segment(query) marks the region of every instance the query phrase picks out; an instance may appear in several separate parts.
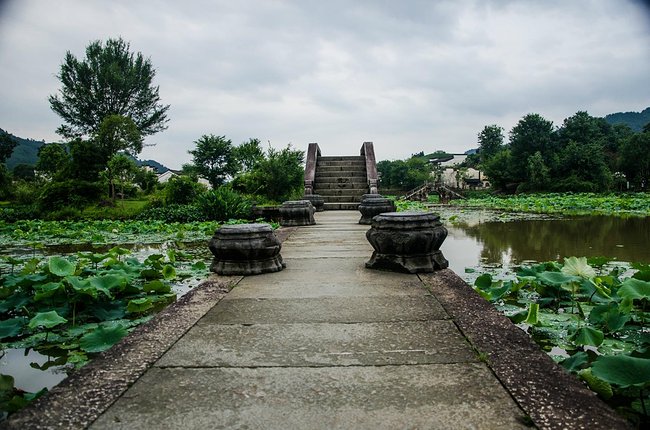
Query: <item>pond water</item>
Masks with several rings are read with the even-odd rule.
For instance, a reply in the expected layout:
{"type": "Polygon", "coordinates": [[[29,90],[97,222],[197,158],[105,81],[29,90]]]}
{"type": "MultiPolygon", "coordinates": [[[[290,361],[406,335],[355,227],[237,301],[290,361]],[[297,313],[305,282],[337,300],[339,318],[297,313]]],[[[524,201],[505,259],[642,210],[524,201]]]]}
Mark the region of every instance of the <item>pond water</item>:
{"type": "Polygon", "coordinates": [[[510,269],[526,262],[537,262],[555,260],[559,261],[569,256],[605,257],[622,262],[635,262],[650,263],[650,217],[621,218],[608,216],[570,217],[563,218],[521,214],[501,214],[493,211],[479,210],[462,210],[446,207],[437,207],[433,209],[440,214],[449,234],[441,249],[450,263],[450,268],[462,277],[468,269],[477,269],[483,267],[510,269]]]}

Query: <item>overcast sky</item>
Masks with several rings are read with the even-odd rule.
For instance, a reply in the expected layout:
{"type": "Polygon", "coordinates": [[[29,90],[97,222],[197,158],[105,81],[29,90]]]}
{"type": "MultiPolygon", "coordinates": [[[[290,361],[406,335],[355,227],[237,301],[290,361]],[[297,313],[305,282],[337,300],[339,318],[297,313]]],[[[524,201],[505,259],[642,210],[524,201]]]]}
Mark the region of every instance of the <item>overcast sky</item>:
{"type": "Polygon", "coordinates": [[[418,151],[462,152],[477,146],[477,134],[487,124],[497,124],[509,131],[524,114],[537,112],[557,125],[580,109],[598,117],[618,111],[639,111],[650,106],[650,10],[640,1],[625,0],[411,1],[306,0],[174,1],[0,0],[0,127],[20,137],[60,141],[55,131],[62,121],[50,108],[47,98],[61,88],[56,76],[67,50],[81,59],[89,42],[120,36],[150,59],[157,71],[155,81],[164,104],[170,104],[168,130],[146,138],[150,145],[139,158],[153,158],[174,169],[192,160],[187,152],[203,134],[225,135],[237,144],[254,137],[277,148],[290,144],[305,151],[309,142],[318,142],[324,155],[356,155],[364,141],[373,141],[378,159],[403,159],[418,151]]]}

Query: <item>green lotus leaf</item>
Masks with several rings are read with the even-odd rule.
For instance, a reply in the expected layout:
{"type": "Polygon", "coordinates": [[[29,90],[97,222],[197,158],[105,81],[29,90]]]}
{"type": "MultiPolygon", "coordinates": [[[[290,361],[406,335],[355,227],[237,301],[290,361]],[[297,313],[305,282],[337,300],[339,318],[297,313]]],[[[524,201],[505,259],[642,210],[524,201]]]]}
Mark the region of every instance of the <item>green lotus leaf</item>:
{"type": "Polygon", "coordinates": [[[169,284],[167,284],[160,280],[154,280],[144,284],[143,288],[145,292],[167,293],[171,291],[171,288],[169,284]]]}
{"type": "Polygon", "coordinates": [[[166,265],[162,268],[162,272],[164,279],[168,280],[176,278],[176,271],[174,267],[170,265],[166,265]]]}
{"type": "Polygon", "coordinates": [[[647,271],[639,271],[635,273],[632,277],[636,279],[639,279],[647,282],[650,281],[650,270],[645,270],[647,271]]]}
{"type": "Polygon", "coordinates": [[[571,257],[565,259],[564,265],[561,270],[561,272],[567,275],[580,277],[590,279],[596,276],[596,270],[588,264],[586,257],[571,257]]]}
{"type": "Polygon", "coordinates": [[[150,299],[146,297],[143,298],[130,300],[127,305],[127,311],[134,313],[140,313],[150,309],[154,306],[153,305],[150,299]]]}
{"type": "Polygon", "coordinates": [[[26,322],[25,318],[21,317],[17,317],[2,321],[0,321],[0,339],[8,338],[13,337],[19,334],[24,326],[26,322]]]}
{"type": "Polygon", "coordinates": [[[81,337],[79,343],[82,350],[86,352],[93,353],[101,352],[106,350],[123,338],[127,334],[127,330],[122,326],[118,324],[108,326],[99,326],[93,331],[81,337]]]}
{"type": "Polygon", "coordinates": [[[625,355],[618,355],[614,356],[600,356],[594,363],[592,367],[592,374],[605,381],[619,386],[623,388],[633,386],[643,386],[650,383],[650,359],[632,357],[625,355]]]}
{"type": "Polygon", "coordinates": [[[15,384],[15,382],[14,378],[10,375],[0,374],[0,393],[7,392],[13,392],[15,384]]]}
{"type": "Polygon", "coordinates": [[[628,313],[621,313],[617,303],[611,303],[594,307],[589,314],[589,322],[596,325],[601,326],[608,332],[614,332],[621,329],[629,321],[631,317],[628,313]]]}
{"type": "Polygon", "coordinates": [[[628,298],[632,300],[639,299],[650,299],[650,282],[644,281],[639,279],[631,278],[627,278],[622,284],[617,293],[619,297],[624,298],[628,298]]]}
{"type": "Polygon", "coordinates": [[[51,297],[59,291],[64,290],[64,286],[62,282],[49,282],[51,283],[42,284],[35,287],[36,292],[34,296],[34,300],[37,301],[47,298],[51,297]]]}
{"type": "Polygon", "coordinates": [[[202,261],[198,261],[193,264],[192,263],[191,269],[197,271],[201,271],[206,269],[207,268],[206,264],[202,261]]]}
{"type": "Polygon", "coordinates": [[[563,360],[560,364],[567,370],[571,372],[575,372],[576,371],[589,362],[588,353],[580,351],[573,355],[563,360]]]}
{"type": "Polygon", "coordinates": [[[587,368],[582,370],[578,372],[579,377],[586,382],[591,390],[598,394],[601,398],[606,399],[610,399],[613,395],[613,391],[611,385],[606,381],[593,375],[591,368],[587,368]]]}
{"type": "Polygon", "coordinates": [[[490,274],[486,273],[481,275],[475,280],[474,285],[480,289],[482,290],[486,290],[490,288],[492,284],[492,277],[490,274]]]}
{"type": "Polygon", "coordinates": [[[538,324],[539,320],[538,316],[539,312],[539,304],[537,303],[530,303],[527,316],[525,321],[527,324],[534,325],[538,324]]]}
{"type": "Polygon", "coordinates": [[[115,275],[108,274],[110,275],[103,275],[89,278],[90,285],[98,291],[100,291],[105,294],[108,298],[112,298],[111,289],[115,289],[119,291],[124,289],[128,281],[126,277],[115,275]]]}
{"type": "Polygon", "coordinates": [[[537,274],[537,278],[542,282],[548,285],[559,287],[564,284],[570,283],[579,280],[578,277],[560,272],[545,271],[537,274]]]}
{"type": "Polygon", "coordinates": [[[573,340],[576,345],[584,345],[599,346],[603,342],[604,338],[603,332],[599,330],[592,327],[580,327],[573,336],[573,340]]]}
{"type": "Polygon", "coordinates": [[[29,322],[28,327],[32,329],[39,327],[52,328],[59,325],[67,322],[68,320],[62,317],[55,311],[50,311],[48,312],[40,312],[35,315],[29,322]]]}
{"type": "Polygon", "coordinates": [[[57,276],[62,277],[71,276],[75,273],[76,265],[72,263],[68,260],[62,257],[54,256],[49,258],[48,265],[49,269],[51,273],[57,276]]]}
{"type": "Polygon", "coordinates": [[[92,297],[93,298],[97,298],[97,289],[92,286],[91,285],[88,279],[83,279],[79,277],[75,276],[70,276],[65,278],[68,283],[72,286],[75,291],[80,294],[84,294],[92,297]]]}

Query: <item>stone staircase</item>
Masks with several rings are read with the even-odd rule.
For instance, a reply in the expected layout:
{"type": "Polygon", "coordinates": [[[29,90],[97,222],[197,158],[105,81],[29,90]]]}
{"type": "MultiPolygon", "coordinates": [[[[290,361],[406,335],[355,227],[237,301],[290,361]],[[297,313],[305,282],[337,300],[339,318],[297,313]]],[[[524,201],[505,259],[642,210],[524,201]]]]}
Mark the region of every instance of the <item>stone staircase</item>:
{"type": "Polygon", "coordinates": [[[315,175],[312,193],[321,195],[325,201],[324,210],[357,210],[362,195],[368,193],[368,183],[366,171],[366,162],[364,156],[317,156],[315,175]]]}

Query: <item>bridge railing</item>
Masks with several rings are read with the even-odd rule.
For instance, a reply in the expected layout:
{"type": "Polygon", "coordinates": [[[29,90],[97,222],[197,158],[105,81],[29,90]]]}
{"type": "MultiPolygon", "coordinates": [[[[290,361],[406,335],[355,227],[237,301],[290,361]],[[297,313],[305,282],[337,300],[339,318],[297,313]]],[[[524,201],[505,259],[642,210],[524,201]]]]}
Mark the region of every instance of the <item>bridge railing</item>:
{"type": "Polygon", "coordinates": [[[364,156],[366,165],[367,182],[370,194],[378,194],[378,177],[373,142],[364,142],[361,148],[360,153],[361,156],[364,156]]]}
{"type": "Polygon", "coordinates": [[[310,143],[308,146],[305,169],[304,180],[304,194],[309,195],[313,194],[313,190],[317,160],[317,157],[321,155],[321,151],[317,143],[310,143]]]}

